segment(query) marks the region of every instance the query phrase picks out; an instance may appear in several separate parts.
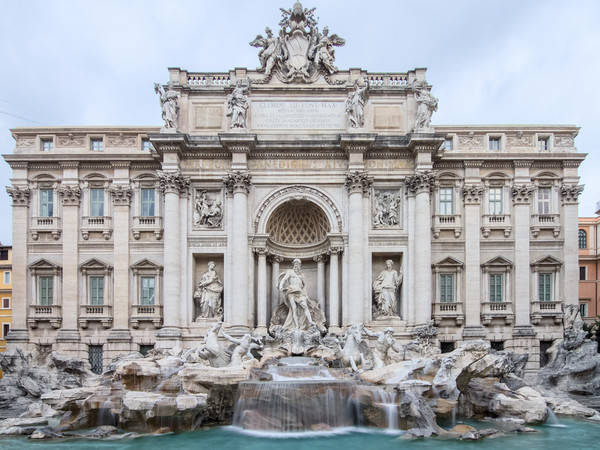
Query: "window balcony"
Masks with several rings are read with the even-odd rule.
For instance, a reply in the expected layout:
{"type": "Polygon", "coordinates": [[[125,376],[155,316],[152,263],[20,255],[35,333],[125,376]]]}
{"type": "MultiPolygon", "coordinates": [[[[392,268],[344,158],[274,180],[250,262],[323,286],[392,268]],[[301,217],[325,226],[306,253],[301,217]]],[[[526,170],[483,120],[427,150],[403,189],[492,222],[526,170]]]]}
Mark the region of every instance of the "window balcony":
{"type": "Polygon", "coordinates": [[[564,315],[562,308],[562,301],[532,301],[531,304],[531,322],[533,325],[537,325],[541,322],[543,318],[549,318],[553,319],[555,324],[561,324],[563,319],[564,315]]]}
{"type": "Polygon", "coordinates": [[[97,232],[102,233],[105,240],[110,239],[113,230],[112,225],[112,217],[105,216],[103,217],[83,217],[82,220],[81,233],[84,240],[89,240],[89,232],[97,232]]]}
{"type": "Polygon", "coordinates": [[[40,233],[50,233],[54,240],[59,240],[61,233],[61,223],[59,217],[32,217],[30,227],[30,233],[33,240],[38,240],[40,233]]]}
{"type": "Polygon", "coordinates": [[[152,322],[155,328],[161,328],[163,322],[162,309],[162,305],[141,305],[132,305],[132,313],[130,321],[132,327],[137,329],[140,322],[152,322]]]}
{"type": "Polygon", "coordinates": [[[531,231],[534,238],[538,237],[540,230],[546,229],[553,230],[553,237],[558,237],[560,233],[561,229],[560,222],[560,215],[556,214],[536,214],[531,216],[531,231]]]}
{"type": "Polygon", "coordinates": [[[481,318],[483,325],[489,325],[493,319],[497,318],[504,319],[506,325],[511,325],[514,320],[513,304],[509,302],[483,302],[482,305],[482,311],[481,318]]]}
{"type": "Polygon", "coordinates": [[[434,324],[438,327],[444,319],[450,319],[455,321],[456,326],[461,326],[464,322],[463,302],[441,302],[439,303],[434,303],[434,310],[433,314],[434,324]]]}
{"type": "Polygon", "coordinates": [[[512,229],[510,215],[506,214],[495,214],[491,215],[483,215],[483,224],[481,228],[483,236],[486,238],[489,237],[491,230],[495,230],[498,229],[503,230],[505,237],[509,237],[512,229]]]}
{"type": "Polygon", "coordinates": [[[149,232],[154,233],[157,240],[161,239],[163,231],[162,224],[162,217],[158,216],[135,216],[133,219],[133,223],[132,232],[135,240],[139,240],[140,238],[141,232],[149,232]]]}
{"type": "Polygon", "coordinates": [[[38,327],[39,322],[49,322],[52,327],[56,329],[61,328],[62,318],[61,305],[29,305],[29,315],[27,319],[28,326],[33,329],[38,327]]]}
{"type": "Polygon", "coordinates": [[[80,312],[79,323],[80,327],[84,329],[88,327],[88,322],[95,321],[99,321],[104,328],[111,328],[113,320],[111,311],[112,307],[109,305],[80,305],[80,312]]]}
{"type": "Polygon", "coordinates": [[[434,215],[433,220],[433,227],[432,227],[434,238],[439,238],[440,232],[443,230],[449,230],[453,231],[456,238],[460,237],[462,230],[461,219],[461,215],[434,215]]]}

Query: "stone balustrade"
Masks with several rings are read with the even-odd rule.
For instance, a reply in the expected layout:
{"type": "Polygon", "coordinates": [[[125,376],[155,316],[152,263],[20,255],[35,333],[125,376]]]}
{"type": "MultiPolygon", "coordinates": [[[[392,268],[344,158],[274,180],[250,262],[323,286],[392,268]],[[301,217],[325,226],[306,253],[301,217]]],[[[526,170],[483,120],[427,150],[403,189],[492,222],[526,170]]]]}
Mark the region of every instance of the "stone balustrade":
{"type": "Polygon", "coordinates": [[[487,238],[492,230],[497,229],[503,230],[506,238],[510,235],[512,229],[511,220],[511,216],[508,214],[491,214],[489,215],[483,215],[482,219],[482,232],[483,236],[487,238]]]}
{"type": "Polygon", "coordinates": [[[135,239],[138,240],[141,232],[149,232],[154,233],[157,240],[161,239],[163,231],[163,224],[162,217],[158,216],[134,216],[133,219],[132,232],[135,239]]]}
{"type": "Polygon", "coordinates": [[[463,302],[439,302],[434,304],[433,313],[433,317],[435,325],[439,326],[444,319],[453,319],[457,326],[461,326],[464,321],[463,302]]]}
{"type": "Polygon", "coordinates": [[[37,328],[39,322],[49,322],[53,328],[60,328],[62,321],[62,310],[61,305],[30,305],[29,310],[29,316],[27,320],[29,327],[33,329],[37,328]]]}
{"type": "Polygon", "coordinates": [[[440,232],[443,230],[449,230],[454,232],[455,237],[459,238],[462,232],[461,216],[457,214],[451,215],[433,215],[433,234],[435,239],[439,238],[440,232]]]}
{"type": "Polygon", "coordinates": [[[30,233],[33,240],[38,240],[39,234],[42,233],[50,233],[55,240],[59,240],[61,233],[61,219],[58,217],[31,217],[30,228],[30,233]]]}
{"type": "Polygon", "coordinates": [[[112,217],[106,216],[96,217],[92,217],[84,216],[82,218],[81,233],[84,240],[88,240],[90,232],[101,232],[106,240],[110,239],[113,230],[112,223],[112,217]]]}
{"type": "Polygon", "coordinates": [[[483,325],[489,325],[494,318],[503,318],[506,324],[509,325],[513,323],[514,319],[514,313],[513,306],[512,302],[482,302],[482,311],[481,318],[483,325]]]}
{"type": "Polygon", "coordinates": [[[540,230],[547,229],[552,230],[554,237],[558,237],[561,229],[560,218],[560,214],[533,214],[531,217],[531,229],[532,235],[535,239],[539,234],[540,230]]]}
{"type": "Polygon", "coordinates": [[[143,305],[137,304],[132,306],[132,310],[130,319],[130,323],[133,328],[137,329],[140,323],[145,321],[152,322],[155,328],[161,328],[163,321],[163,316],[162,305],[143,305]]]}
{"type": "Polygon", "coordinates": [[[564,316],[562,305],[564,303],[560,301],[531,301],[531,323],[534,325],[538,325],[544,317],[552,318],[556,324],[561,324],[564,316]]]}
{"type": "Polygon", "coordinates": [[[104,328],[111,328],[113,320],[112,313],[112,305],[81,305],[80,308],[79,325],[84,329],[88,327],[88,322],[93,321],[99,321],[104,328]]]}

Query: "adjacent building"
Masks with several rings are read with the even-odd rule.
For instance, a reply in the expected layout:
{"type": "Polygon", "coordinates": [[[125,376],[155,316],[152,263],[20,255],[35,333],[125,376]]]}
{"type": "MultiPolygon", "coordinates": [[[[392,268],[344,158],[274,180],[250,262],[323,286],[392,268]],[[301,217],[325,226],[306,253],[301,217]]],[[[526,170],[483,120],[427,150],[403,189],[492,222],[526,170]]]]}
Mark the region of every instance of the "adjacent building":
{"type": "Polygon", "coordinates": [[[600,252],[600,248],[598,239],[600,235],[600,202],[597,205],[596,217],[583,217],[579,218],[578,240],[579,256],[579,302],[581,315],[587,323],[595,321],[600,314],[600,279],[599,274],[600,252]]]}
{"type": "Polygon", "coordinates": [[[168,84],[154,86],[161,99],[165,127],[32,127],[11,129],[16,144],[13,153],[3,155],[14,171],[8,191],[13,201],[14,318],[8,345],[43,346],[89,359],[96,369],[118,354],[151,347],[198,346],[211,322],[222,320],[230,333],[266,333],[280,298],[279,275],[299,258],[308,296],[318,302],[331,332],[361,321],[375,331],[393,327],[396,338],[407,343],[415,327],[434,321],[443,350],[469,339],[487,339],[495,347],[530,353],[529,369],[539,367],[539,354],[562,335],[563,306],[578,304],[577,208],[580,191],[578,168],[585,156],[575,149],[578,128],[570,125],[432,125],[431,118],[438,106],[423,68],[397,73],[375,73],[359,69],[339,70],[333,64],[333,46],[343,46],[343,39],[322,33],[307,9],[284,16],[279,37],[257,38],[261,70],[237,69],[221,73],[169,69],[168,84]],[[205,309],[202,289],[207,276],[214,287],[211,308],[205,309]],[[393,287],[375,283],[390,278],[393,287]],[[399,272],[387,278],[385,270],[399,272]]]}
{"type": "Polygon", "coordinates": [[[10,331],[12,324],[12,246],[3,246],[0,242],[0,272],[2,277],[0,281],[0,352],[6,351],[6,336],[10,331]]]}

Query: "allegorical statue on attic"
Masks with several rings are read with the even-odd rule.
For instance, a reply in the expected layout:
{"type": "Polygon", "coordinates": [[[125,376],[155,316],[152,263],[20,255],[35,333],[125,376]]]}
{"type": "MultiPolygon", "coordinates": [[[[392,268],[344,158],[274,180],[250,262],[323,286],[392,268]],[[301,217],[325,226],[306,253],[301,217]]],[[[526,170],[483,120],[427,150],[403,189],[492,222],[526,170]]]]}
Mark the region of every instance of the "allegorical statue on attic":
{"type": "Polygon", "coordinates": [[[242,129],[246,129],[247,111],[249,107],[249,101],[248,97],[250,92],[250,85],[249,81],[245,82],[242,80],[238,80],[235,87],[232,92],[227,98],[228,102],[227,116],[231,116],[231,124],[230,128],[234,129],[238,128],[242,129]]]}
{"type": "Polygon", "coordinates": [[[417,112],[414,130],[417,131],[424,131],[429,129],[432,115],[438,108],[438,99],[431,94],[428,88],[426,81],[415,81],[413,85],[413,90],[415,93],[415,97],[417,104],[417,112]]]}
{"type": "Polygon", "coordinates": [[[349,122],[350,128],[362,128],[364,125],[364,110],[368,89],[368,84],[362,87],[356,81],[354,91],[350,92],[347,97],[345,107],[349,122]]]}
{"type": "Polygon", "coordinates": [[[249,45],[256,47],[261,47],[258,57],[261,65],[257,70],[266,74],[262,80],[252,80],[256,83],[268,83],[274,74],[284,83],[299,82],[314,83],[322,73],[328,83],[337,84],[344,82],[340,80],[335,81],[328,77],[339,71],[334,64],[335,57],[334,46],[342,46],[346,43],[344,39],[335,34],[330,35],[326,26],[320,34],[314,14],[315,8],[309,9],[304,8],[300,2],[296,2],[291,9],[280,8],[282,12],[282,18],[279,24],[281,28],[278,36],[274,36],[270,28],[265,28],[266,36],[258,35],[249,45]]]}
{"type": "Polygon", "coordinates": [[[173,82],[169,80],[167,91],[164,91],[163,87],[158,83],[154,83],[155,92],[159,94],[159,96],[162,112],[162,117],[165,123],[165,128],[167,129],[176,130],[179,111],[178,99],[180,94],[173,89],[173,82]]]}

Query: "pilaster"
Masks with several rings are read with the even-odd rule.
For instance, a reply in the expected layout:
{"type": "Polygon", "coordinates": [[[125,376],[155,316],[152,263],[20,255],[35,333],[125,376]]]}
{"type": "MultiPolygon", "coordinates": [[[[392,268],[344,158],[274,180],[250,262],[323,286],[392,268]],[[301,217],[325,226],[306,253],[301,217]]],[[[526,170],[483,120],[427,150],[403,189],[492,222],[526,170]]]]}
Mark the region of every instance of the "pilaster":
{"type": "Polygon", "coordinates": [[[579,283],[578,269],[579,265],[578,254],[578,199],[583,190],[584,186],[575,184],[564,184],[560,187],[561,195],[561,203],[563,210],[562,219],[563,223],[564,241],[563,249],[564,253],[564,298],[565,304],[578,305],[579,301],[578,297],[579,283]]]}

